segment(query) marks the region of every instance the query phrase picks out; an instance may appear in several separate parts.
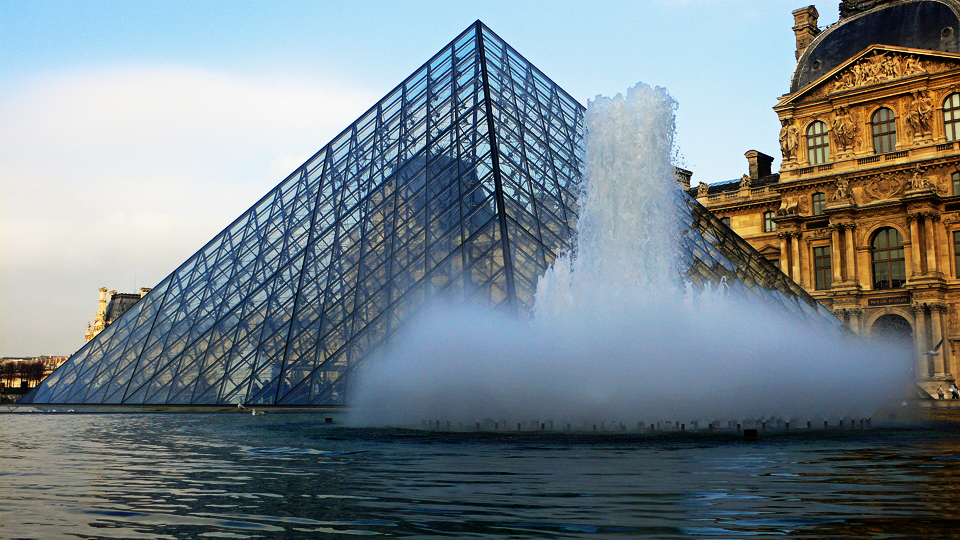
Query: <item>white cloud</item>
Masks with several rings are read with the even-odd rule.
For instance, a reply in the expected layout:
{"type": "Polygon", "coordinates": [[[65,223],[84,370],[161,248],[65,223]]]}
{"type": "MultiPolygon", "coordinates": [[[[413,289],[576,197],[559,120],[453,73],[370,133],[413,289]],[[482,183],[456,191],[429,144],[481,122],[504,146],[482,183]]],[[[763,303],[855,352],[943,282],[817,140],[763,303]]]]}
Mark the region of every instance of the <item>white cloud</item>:
{"type": "Polygon", "coordinates": [[[179,66],[127,66],[83,72],[59,72],[25,81],[4,81],[0,213],[0,270],[2,274],[2,355],[69,354],[81,345],[85,324],[95,316],[97,289],[102,286],[124,291],[155,284],[380,98],[376,92],[346,82],[288,73],[269,76],[222,73],[179,66]]]}

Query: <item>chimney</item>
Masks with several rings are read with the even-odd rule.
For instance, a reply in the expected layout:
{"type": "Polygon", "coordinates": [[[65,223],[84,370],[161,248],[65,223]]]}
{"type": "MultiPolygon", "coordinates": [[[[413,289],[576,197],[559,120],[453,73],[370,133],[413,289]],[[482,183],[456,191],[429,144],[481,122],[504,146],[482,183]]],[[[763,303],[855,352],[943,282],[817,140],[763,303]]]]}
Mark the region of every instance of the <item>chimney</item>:
{"type": "Polygon", "coordinates": [[[148,294],[152,289],[152,288],[141,287],[139,290],[140,292],[140,298],[142,298],[148,294]]]}
{"type": "Polygon", "coordinates": [[[797,61],[804,51],[820,32],[817,23],[819,14],[814,5],[811,5],[804,8],[797,9],[792,12],[795,22],[793,28],[796,38],[797,49],[795,54],[797,61]]]}
{"type": "Polygon", "coordinates": [[[749,166],[749,176],[751,180],[757,180],[772,174],[772,166],[773,158],[755,150],[750,150],[745,153],[749,166]]]}
{"type": "Polygon", "coordinates": [[[100,294],[99,301],[99,309],[98,314],[105,314],[107,306],[107,287],[103,287],[99,289],[100,294]]]}
{"type": "Polygon", "coordinates": [[[675,167],[676,176],[676,180],[681,189],[688,190],[691,186],[691,180],[693,172],[688,170],[677,167],[675,167]]]}

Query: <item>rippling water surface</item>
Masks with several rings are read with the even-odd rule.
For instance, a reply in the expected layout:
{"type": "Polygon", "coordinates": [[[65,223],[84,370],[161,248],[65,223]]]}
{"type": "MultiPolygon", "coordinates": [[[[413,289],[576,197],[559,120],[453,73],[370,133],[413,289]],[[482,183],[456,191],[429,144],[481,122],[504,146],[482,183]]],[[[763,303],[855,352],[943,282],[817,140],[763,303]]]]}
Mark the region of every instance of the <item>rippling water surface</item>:
{"type": "Polygon", "coordinates": [[[536,537],[751,538],[781,536],[820,538],[957,538],[957,510],[960,499],[960,431],[955,423],[933,423],[922,429],[876,429],[856,432],[771,435],[750,443],[731,436],[689,435],[685,437],[522,436],[361,430],[326,424],[318,414],[270,414],[259,416],[222,414],[6,414],[0,418],[0,536],[6,538],[308,538],[365,535],[424,537],[536,537]]]}

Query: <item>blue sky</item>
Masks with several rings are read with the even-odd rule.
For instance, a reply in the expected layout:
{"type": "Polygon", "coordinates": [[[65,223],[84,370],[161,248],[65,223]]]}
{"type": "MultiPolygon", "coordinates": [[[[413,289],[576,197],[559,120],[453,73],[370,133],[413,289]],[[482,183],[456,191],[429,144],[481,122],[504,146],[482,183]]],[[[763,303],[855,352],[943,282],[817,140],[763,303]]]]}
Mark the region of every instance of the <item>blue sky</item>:
{"type": "MultiPolygon", "coordinates": [[[[83,344],[83,332],[96,313],[97,289],[104,286],[126,292],[155,284],[476,19],[481,20],[583,104],[597,94],[614,95],[639,81],[665,87],[677,101],[679,165],[694,171],[694,183],[726,181],[747,172],[744,152],[753,148],[779,158],[774,103],[787,89],[795,61],[792,11],[806,4],[776,0],[658,0],[557,2],[416,2],[69,2],[7,1],[0,4],[0,117],[0,355],[71,354],[83,344]]],[[[836,21],[838,1],[818,5],[821,27],[836,21]]]]}

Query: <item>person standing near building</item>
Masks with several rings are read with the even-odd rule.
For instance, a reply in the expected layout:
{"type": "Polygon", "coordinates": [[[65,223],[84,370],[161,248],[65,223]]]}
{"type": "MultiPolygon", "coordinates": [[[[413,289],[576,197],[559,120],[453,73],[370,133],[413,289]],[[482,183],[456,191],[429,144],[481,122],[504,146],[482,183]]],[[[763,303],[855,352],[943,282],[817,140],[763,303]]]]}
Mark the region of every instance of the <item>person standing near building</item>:
{"type": "Polygon", "coordinates": [[[960,399],[960,389],[956,386],[957,385],[952,383],[949,388],[950,394],[951,392],[952,399],[960,399]]]}
{"type": "Polygon", "coordinates": [[[938,399],[944,399],[944,393],[942,387],[942,385],[938,385],[936,392],[937,394],[938,399]]]}

